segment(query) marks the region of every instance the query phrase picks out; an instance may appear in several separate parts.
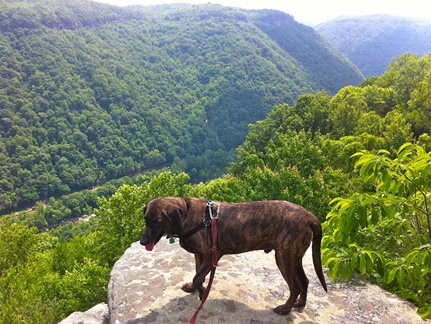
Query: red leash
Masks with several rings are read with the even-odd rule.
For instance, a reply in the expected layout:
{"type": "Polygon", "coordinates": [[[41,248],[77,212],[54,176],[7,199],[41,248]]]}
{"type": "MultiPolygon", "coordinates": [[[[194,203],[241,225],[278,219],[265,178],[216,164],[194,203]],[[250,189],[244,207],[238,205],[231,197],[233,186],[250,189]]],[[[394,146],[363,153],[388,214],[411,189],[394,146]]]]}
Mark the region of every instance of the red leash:
{"type": "Polygon", "coordinates": [[[218,267],[217,248],[217,221],[219,214],[219,206],[215,217],[212,216],[212,212],[211,207],[214,202],[208,202],[209,212],[211,216],[211,223],[212,245],[212,249],[211,247],[212,255],[212,267],[209,281],[206,289],[202,297],[201,303],[196,311],[194,315],[189,322],[189,324],[194,324],[201,309],[202,309],[205,302],[209,294],[212,285],[217,265],[218,267]]]}

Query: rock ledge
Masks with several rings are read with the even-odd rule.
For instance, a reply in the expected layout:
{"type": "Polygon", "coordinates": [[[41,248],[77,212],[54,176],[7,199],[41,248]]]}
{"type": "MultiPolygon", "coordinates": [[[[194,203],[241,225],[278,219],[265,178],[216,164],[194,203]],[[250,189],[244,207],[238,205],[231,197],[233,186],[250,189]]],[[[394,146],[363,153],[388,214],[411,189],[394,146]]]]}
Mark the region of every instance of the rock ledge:
{"type": "MultiPolygon", "coordinates": [[[[274,313],[271,309],[285,302],[289,294],[288,288],[275,263],[274,252],[267,254],[260,250],[239,255],[224,256],[219,263],[210,295],[198,317],[197,323],[286,323],[368,323],[424,323],[413,305],[385,291],[379,287],[357,278],[345,283],[334,284],[330,279],[326,278],[328,285],[328,294],[321,287],[312,265],[310,248],[304,259],[304,267],[310,281],[307,306],[302,309],[293,309],[288,316],[281,316],[274,313]]],[[[112,270],[109,288],[109,307],[111,323],[164,323],[187,323],[193,315],[200,303],[197,294],[187,294],[180,289],[183,283],[191,281],[194,274],[194,257],[181,248],[178,243],[169,245],[166,239],[162,239],[152,252],[148,252],[138,242],[134,243],[117,262],[112,270]]]]}
{"type": "MultiPolygon", "coordinates": [[[[385,323],[389,324],[426,323],[416,312],[415,306],[378,287],[357,277],[349,281],[335,284],[327,278],[328,294],[321,287],[312,265],[310,248],[304,258],[305,271],[310,281],[307,305],[304,309],[293,309],[289,315],[281,316],[274,313],[271,309],[285,302],[289,294],[288,288],[275,263],[274,252],[267,254],[260,250],[239,255],[224,256],[219,263],[211,292],[197,319],[198,324],[229,323],[304,323],[385,323]]],[[[183,283],[190,282],[194,274],[194,257],[181,248],[178,243],[168,244],[167,240],[162,239],[150,253],[138,242],[134,243],[115,264],[112,271],[108,291],[109,322],[101,320],[96,324],[186,323],[190,320],[200,303],[197,294],[187,294],[180,289],[183,283]]],[[[62,322],[62,324],[95,323],[74,317],[74,321],[62,322]]]]}

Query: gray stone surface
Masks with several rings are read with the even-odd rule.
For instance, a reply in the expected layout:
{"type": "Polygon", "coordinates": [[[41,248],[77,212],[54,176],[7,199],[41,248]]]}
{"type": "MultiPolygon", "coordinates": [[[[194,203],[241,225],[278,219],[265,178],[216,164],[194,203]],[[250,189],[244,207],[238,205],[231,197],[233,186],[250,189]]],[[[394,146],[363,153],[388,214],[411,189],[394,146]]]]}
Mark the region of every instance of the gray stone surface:
{"type": "Polygon", "coordinates": [[[70,315],[65,319],[60,322],[60,324],[109,324],[108,317],[108,305],[104,302],[93,307],[85,312],[75,312],[70,315]]]}
{"type": "MultiPolygon", "coordinates": [[[[207,324],[222,323],[344,323],[425,323],[416,312],[416,308],[411,304],[359,278],[350,281],[336,284],[327,278],[328,294],[320,285],[314,271],[309,250],[304,258],[304,267],[310,281],[307,306],[302,309],[293,309],[288,316],[281,316],[273,313],[272,309],[285,302],[289,294],[288,288],[276,266],[273,252],[266,254],[262,251],[251,252],[239,255],[225,256],[220,260],[209,297],[198,317],[197,323],[207,324]]],[[[180,289],[183,283],[191,281],[194,273],[194,257],[179,246],[178,242],[174,244],[170,244],[163,238],[150,253],[136,241],[117,262],[113,268],[109,285],[109,295],[108,299],[110,320],[111,324],[125,323],[129,324],[148,323],[187,323],[193,315],[200,303],[197,294],[187,294],[180,289]]]]}

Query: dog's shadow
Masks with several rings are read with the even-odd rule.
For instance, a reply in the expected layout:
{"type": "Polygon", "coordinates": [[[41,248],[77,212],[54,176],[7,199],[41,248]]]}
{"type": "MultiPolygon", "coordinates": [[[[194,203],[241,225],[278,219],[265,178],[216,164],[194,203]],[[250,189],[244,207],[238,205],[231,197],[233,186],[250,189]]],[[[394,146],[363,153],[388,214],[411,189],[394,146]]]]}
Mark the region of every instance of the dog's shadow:
{"type": "MultiPolygon", "coordinates": [[[[302,315],[304,308],[296,308],[292,309],[291,313],[285,316],[277,315],[270,308],[266,309],[254,309],[240,301],[229,299],[211,299],[209,298],[204,305],[197,318],[196,323],[203,324],[225,323],[240,324],[251,323],[255,324],[278,323],[289,323],[298,322],[310,324],[320,322],[316,321],[305,320],[302,315]]],[[[172,299],[165,305],[157,309],[152,309],[147,315],[126,321],[127,324],[147,324],[188,323],[195,313],[200,303],[196,294],[194,293],[172,299]]]]}

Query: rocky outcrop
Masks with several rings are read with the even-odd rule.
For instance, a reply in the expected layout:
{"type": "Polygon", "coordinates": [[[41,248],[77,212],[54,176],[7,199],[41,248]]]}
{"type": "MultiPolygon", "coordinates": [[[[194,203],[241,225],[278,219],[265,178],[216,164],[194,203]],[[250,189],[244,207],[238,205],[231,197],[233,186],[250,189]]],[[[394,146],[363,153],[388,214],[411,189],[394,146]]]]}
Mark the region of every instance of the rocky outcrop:
{"type": "MultiPolygon", "coordinates": [[[[271,309],[285,302],[289,294],[288,288],[275,263],[274,252],[266,254],[262,251],[251,252],[239,255],[224,256],[219,263],[210,295],[199,315],[197,323],[283,323],[287,321],[292,323],[423,323],[412,304],[402,300],[376,286],[357,278],[346,283],[334,283],[327,278],[328,294],[323,290],[315,274],[309,250],[304,258],[304,268],[310,280],[307,306],[302,309],[294,309],[288,316],[281,316],[274,313],[271,309]]],[[[117,262],[112,270],[109,290],[110,324],[127,323],[188,323],[200,303],[197,294],[187,294],[180,289],[183,283],[191,281],[194,273],[194,257],[181,248],[178,243],[170,244],[164,238],[150,253],[136,241],[117,262]]]]}
{"type": "Polygon", "coordinates": [[[109,314],[108,305],[104,302],[93,307],[85,312],[75,312],[73,313],[65,319],[58,324],[109,324],[108,318],[109,314]]]}
{"type": "MultiPolygon", "coordinates": [[[[285,302],[289,294],[288,288],[275,263],[273,252],[266,254],[262,251],[251,252],[239,255],[224,256],[219,263],[210,295],[198,317],[197,322],[202,324],[225,323],[356,323],[425,323],[416,312],[416,308],[411,304],[358,277],[348,282],[334,283],[327,277],[328,293],[323,290],[315,274],[309,250],[304,258],[304,267],[310,281],[307,306],[302,309],[293,309],[288,316],[281,316],[274,313],[271,309],[285,302]]],[[[193,315],[200,303],[197,294],[187,294],[180,289],[183,283],[191,281],[194,271],[194,257],[181,248],[178,243],[170,244],[163,238],[155,247],[153,251],[149,252],[137,242],[132,245],[116,263],[111,273],[108,300],[110,324],[167,323],[187,323],[193,315]]]]}

